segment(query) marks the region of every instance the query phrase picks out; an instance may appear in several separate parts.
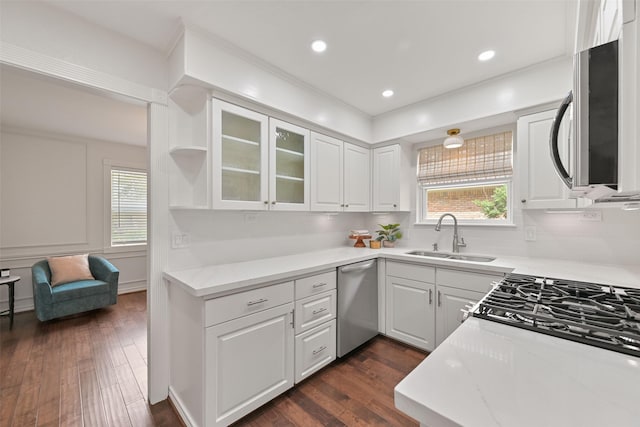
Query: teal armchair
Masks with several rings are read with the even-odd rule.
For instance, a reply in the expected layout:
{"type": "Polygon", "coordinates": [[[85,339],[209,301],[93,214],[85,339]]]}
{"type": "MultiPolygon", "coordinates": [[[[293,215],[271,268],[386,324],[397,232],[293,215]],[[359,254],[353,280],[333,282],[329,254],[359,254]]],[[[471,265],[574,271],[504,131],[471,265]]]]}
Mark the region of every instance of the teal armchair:
{"type": "Polygon", "coordinates": [[[117,303],[117,295],[119,272],[110,262],[103,258],[89,255],[88,259],[91,272],[96,280],[84,280],[62,284],[54,287],[50,286],[51,274],[48,262],[44,260],[38,262],[32,266],[32,280],[34,304],[37,318],[41,321],[46,321],[52,319],[96,309],[117,303]]]}

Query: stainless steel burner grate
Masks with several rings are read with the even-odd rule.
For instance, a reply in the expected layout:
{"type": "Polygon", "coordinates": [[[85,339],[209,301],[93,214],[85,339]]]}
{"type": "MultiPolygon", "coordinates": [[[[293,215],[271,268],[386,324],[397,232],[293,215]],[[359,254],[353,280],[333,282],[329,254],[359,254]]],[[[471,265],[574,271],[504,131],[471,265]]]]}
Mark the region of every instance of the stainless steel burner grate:
{"type": "Polygon", "coordinates": [[[635,356],[640,358],[640,290],[636,289],[557,279],[511,274],[506,277],[483,299],[472,314],[476,317],[511,325],[635,356]]]}

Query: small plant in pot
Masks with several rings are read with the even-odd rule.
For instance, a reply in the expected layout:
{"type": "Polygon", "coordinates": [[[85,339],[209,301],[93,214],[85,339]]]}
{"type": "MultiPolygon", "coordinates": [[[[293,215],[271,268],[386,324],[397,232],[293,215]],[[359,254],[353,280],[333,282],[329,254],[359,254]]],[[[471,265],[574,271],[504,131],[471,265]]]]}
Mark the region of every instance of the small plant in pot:
{"type": "Polygon", "coordinates": [[[394,247],[397,240],[401,239],[403,235],[399,228],[400,224],[386,224],[388,225],[379,224],[382,229],[376,231],[378,234],[377,241],[382,241],[383,246],[389,248],[394,247]]]}

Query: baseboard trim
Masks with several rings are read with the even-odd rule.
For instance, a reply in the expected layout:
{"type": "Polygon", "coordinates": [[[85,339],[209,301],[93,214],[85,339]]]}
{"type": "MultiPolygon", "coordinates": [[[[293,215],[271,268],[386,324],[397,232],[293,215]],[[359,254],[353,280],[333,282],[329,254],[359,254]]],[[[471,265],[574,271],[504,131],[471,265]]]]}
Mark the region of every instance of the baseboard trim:
{"type": "Polygon", "coordinates": [[[168,399],[170,403],[178,415],[181,421],[185,427],[197,427],[197,424],[193,420],[189,413],[185,408],[184,405],[171,386],[169,386],[168,393],[168,399]]]}
{"type": "MultiPolygon", "coordinates": [[[[143,291],[147,290],[147,281],[132,281],[130,282],[118,284],[118,295],[119,295],[143,291]]],[[[33,311],[34,309],[33,296],[27,297],[15,298],[14,303],[14,313],[19,313],[29,311],[33,311]]],[[[8,300],[0,301],[0,311],[8,310],[9,306],[8,300]]]]}

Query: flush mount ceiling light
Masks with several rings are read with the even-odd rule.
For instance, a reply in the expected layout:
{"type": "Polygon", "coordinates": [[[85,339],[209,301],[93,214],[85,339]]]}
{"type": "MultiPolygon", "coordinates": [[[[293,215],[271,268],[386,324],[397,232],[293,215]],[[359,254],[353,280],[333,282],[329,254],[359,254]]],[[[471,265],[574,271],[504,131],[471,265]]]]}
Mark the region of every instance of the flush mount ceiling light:
{"type": "Polygon", "coordinates": [[[487,50],[479,54],[478,59],[478,60],[483,61],[487,61],[491,59],[495,56],[495,51],[491,50],[487,50]]]}
{"type": "Polygon", "coordinates": [[[464,139],[459,134],[461,129],[455,128],[447,131],[448,136],[443,143],[444,147],[450,149],[457,148],[461,147],[464,143],[464,139]]]}
{"type": "Polygon", "coordinates": [[[316,40],[312,42],[311,46],[312,50],[318,53],[324,52],[326,50],[327,46],[326,42],[322,40],[316,40]]]}
{"type": "Polygon", "coordinates": [[[386,98],[388,98],[394,95],[394,91],[389,89],[382,91],[382,96],[386,98]]]}

